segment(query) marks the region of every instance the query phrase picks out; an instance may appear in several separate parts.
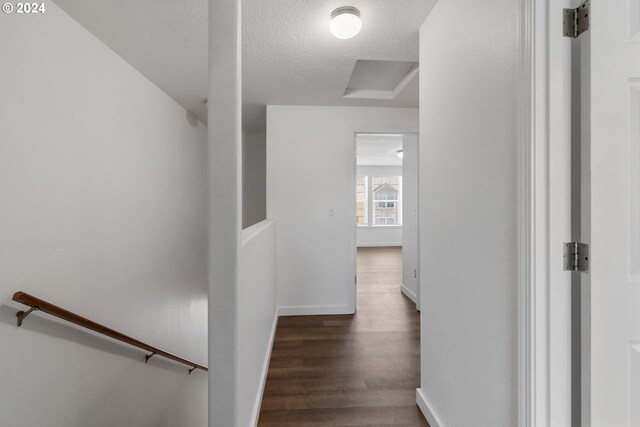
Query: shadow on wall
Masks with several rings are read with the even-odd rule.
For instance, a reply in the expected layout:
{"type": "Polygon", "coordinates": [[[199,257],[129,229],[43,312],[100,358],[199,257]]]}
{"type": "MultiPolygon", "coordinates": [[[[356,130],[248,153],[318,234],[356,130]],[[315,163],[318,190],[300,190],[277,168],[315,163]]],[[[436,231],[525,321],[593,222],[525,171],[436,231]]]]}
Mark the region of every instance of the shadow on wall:
{"type": "Polygon", "coordinates": [[[187,111],[186,114],[186,118],[191,127],[197,127],[199,123],[196,117],[192,113],[187,111]]]}
{"type": "MultiPolygon", "coordinates": [[[[147,353],[127,345],[79,328],[53,318],[47,318],[48,315],[34,312],[23,321],[23,325],[18,328],[31,332],[61,339],[104,352],[140,361],[143,365],[147,353]]],[[[188,374],[188,367],[160,357],[154,357],[149,360],[149,365],[175,372],[181,372],[188,374]]],[[[0,323],[7,324],[17,328],[16,319],[16,313],[21,310],[3,303],[0,307],[0,323]]],[[[171,353],[173,349],[163,349],[171,353]]]]}

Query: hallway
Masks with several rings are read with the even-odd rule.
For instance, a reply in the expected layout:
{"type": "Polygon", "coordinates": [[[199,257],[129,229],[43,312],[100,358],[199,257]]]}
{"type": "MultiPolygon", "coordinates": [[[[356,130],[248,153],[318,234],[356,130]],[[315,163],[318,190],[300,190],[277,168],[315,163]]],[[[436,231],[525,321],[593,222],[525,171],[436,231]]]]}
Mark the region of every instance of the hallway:
{"type": "Polygon", "coordinates": [[[428,426],[415,403],[415,390],[419,385],[419,315],[413,303],[400,292],[402,273],[402,248],[358,248],[358,306],[357,315],[289,317],[281,317],[278,323],[260,415],[259,426],[279,426],[428,426]]]}

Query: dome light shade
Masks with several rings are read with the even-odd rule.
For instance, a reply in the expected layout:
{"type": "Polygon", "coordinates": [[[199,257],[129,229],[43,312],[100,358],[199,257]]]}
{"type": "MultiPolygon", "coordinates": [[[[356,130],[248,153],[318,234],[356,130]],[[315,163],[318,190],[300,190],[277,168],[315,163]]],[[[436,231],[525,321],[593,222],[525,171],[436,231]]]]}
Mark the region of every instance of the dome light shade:
{"type": "Polygon", "coordinates": [[[403,157],[403,150],[401,149],[397,150],[396,149],[396,154],[401,160],[403,157]]]}
{"type": "Polygon", "coordinates": [[[360,31],[362,27],[362,23],[360,17],[360,12],[357,8],[348,6],[336,9],[331,13],[330,31],[337,39],[349,39],[357,35],[360,31]]]}

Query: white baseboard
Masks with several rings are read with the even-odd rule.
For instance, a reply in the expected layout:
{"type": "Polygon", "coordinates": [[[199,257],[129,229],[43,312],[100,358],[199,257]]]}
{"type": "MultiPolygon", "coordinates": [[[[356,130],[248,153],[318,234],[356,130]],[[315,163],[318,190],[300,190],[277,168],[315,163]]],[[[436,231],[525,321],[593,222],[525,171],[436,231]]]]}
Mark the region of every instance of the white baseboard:
{"type": "Polygon", "coordinates": [[[417,305],[417,298],[416,294],[403,285],[401,287],[401,292],[410,299],[417,305]]]}
{"type": "Polygon", "coordinates": [[[357,247],[401,247],[403,246],[402,242],[395,242],[393,243],[375,243],[357,244],[357,247]]]}
{"type": "Polygon", "coordinates": [[[259,397],[254,404],[254,408],[252,418],[251,426],[257,427],[261,406],[262,401],[267,378],[268,370],[272,352],[277,326],[279,316],[279,312],[276,310],[271,332],[270,342],[268,350],[265,355],[262,368],[262,374],[260,382],[260,392],[259,397]]]}
{"type": "Polygon", "coordinates": [[[440,420],[428,403],[425,396],[421,389],[416,389],[416,402],[421,411],[424,415],[431,427],[444,427],[443,423],[440,420]]]}
{"type": "Polygon", "coordinates": [[[349,306],[300,306],[296,307],[279,307],[279,316],[292,316],[315,315],[330,315],[349,314],[353,314],[353,310],[351,310],[349,306]]]}

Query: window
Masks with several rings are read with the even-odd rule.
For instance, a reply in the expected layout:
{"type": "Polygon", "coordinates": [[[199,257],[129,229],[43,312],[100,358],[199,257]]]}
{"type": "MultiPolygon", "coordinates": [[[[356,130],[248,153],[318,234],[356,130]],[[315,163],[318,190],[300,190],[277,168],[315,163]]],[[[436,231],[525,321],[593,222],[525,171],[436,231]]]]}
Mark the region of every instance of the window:
{"type": "Polygon", "coordinates": [[[374,225],[395,225],[401,223],[400,208],[399,210],[400,200],[401,177],[397,176],[372,176],[373,204],[373,213],[374,225]]]}
{"type": "Polygon", "coordinates": [[[373,226],[401,225],[402,221],[402,208],[401,204],[402,184],[402,176],[356,176],[357,225],[362,226],[368,225],[373,226]]]}
{"type": "Polygon", "coordinates": [[[379,217],[377,218],[376,219],[376,224],[374,225],[394,225],[397,223],[395,222],[396,218],[394,217],[379,217]]]}
{"type": "Polygon", "coordinates": [[[357,225],[361,226],[368,224],[368,181],[368,176],[357,176],[356,181],[356,192],[357,214],[356,212],[357,225]]]}
{"type": "Polygon", "coordinates": [[[393,194],[382,192],[377,192],[375,200],[378,208],[382,209],[387,208],[395,208],[398,201],[398,194],[393,194]]]}

